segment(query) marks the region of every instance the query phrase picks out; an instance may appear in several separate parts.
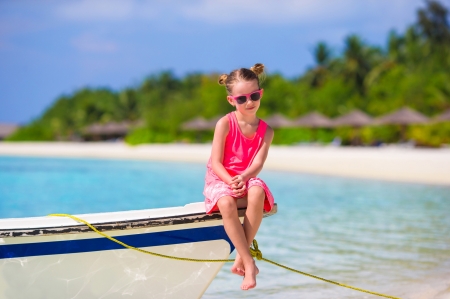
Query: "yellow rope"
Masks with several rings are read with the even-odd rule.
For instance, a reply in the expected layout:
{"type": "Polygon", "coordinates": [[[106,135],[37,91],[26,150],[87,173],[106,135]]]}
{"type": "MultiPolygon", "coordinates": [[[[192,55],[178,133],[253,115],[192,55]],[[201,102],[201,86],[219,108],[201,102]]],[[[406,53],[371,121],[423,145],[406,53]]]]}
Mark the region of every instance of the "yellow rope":
{"type": "Polygon", "coordinates": [[[400,299],[400,298],[392,296],[379,293],[366,290],[348,285],[323,278],[310,274],[294,269],[265,258],[263,257],[261,252],[258,248],[257,240],[253,240],[253,249],[251,246],[250,251],[252,255],[252,256],[259,260],[262,260],[277,266],[293,272],[307,276],[313,278],[337,285],[343,287],[348,288],[362,292],[379,296],[387,298],[396,299],[400,299]]]}
{"type": "MultiPolygon", "coordinates": [[[[206,259],[195,259],[178,257],[161,254],[145,250],[128,245],[106,234],[101,232],[92,225],[86,221],[75,216],[68,214],[51,214],[47,216],[67,217],[72,219],[78,222],[84,223],[95,232],[106,238],[127,248],[155,256],[171,259],[183,261],[196,262],[231,262],[236,261],[233,259],[216,259],[212,260],[206,259]]],[[[370,291],[348,285],[323,278],[310,274],[297,270],[275,262],[270,260],[263,257],[261,251],[259,250],[257,241],[253,240],[252,248],[250,246],[250,252],[252,256],[258,260],[262,260],[274,265],[296,273],[320,280],[343,287],[348,288],[362,292],[375,295],[382,297],[394,299],[401,299],[401,298],[370,291]]]]}

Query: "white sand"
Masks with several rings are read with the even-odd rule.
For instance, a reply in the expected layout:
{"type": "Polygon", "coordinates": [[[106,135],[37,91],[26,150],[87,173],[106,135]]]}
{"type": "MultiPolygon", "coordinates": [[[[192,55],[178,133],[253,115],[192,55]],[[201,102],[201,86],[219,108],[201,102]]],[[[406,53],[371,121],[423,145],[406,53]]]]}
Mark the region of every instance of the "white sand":
{"type": "MultiPolygon", "coordinates": [[[[450,149],[377,148],[348,148],[338,147],[272,146],[264,169],[283,170],[328,175],[410,182],[444,185],[450,185],[450,149]]],[[[183,144],[145,145],[131,147],[121,143],[66,143],[62,142],[48,143],[16,143],[0,142],[0,156],[67,157],[77,157],[119,159],[156,160],[206,163],[210,155],[211,145],[205,144],[187,145],[183,144]]]]}

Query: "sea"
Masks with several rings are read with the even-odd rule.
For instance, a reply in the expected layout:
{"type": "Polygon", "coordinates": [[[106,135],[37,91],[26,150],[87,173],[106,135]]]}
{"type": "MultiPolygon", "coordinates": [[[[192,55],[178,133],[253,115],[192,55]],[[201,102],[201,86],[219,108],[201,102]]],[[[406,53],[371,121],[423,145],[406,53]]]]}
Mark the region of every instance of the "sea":
{"type": "MultiPolygon", "coordinates": [[[[450,299],[450,187],[304,174],[300,173],[262,170],[260,176],[270,188],[278,205],[278,213],[264,219],[256,238],[264,257],[292,268],[333,281],[401,298],[418,299],[450,299]]],[[[192,163],[91,159],[0,157],[0,218],[42,216],[52,213],[81,214],[179,206],[204,200],[202,193],[206,167],[202,164],[192,163]]],[[[299,298],[318,299],[341,298],[380,298],[285,270],[263,261],[257,261],[260,273],[257,277],[257,288],[249,291],[240,291],[241,277],[229,273],[231,264],[225,264],[202,298],[299,298]]]]}

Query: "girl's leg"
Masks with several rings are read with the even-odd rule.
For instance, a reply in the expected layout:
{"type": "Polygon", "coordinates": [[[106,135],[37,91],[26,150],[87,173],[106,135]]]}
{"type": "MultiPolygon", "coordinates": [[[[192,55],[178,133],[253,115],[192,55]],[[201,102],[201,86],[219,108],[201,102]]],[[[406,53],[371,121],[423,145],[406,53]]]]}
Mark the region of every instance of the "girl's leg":
{"type": "Polygon", "coordinates": [[[244,230],[246,238],[248,242],[249,247],[252,243],[254,239],[262,221],[263,216],[264,202],[266,195],[264,189],[258,186],[252,186],[248,191],[248,202],[245,216],[244,221],[244,230]]]}
{"type": "MultiPolygon", "coordinates": [[[[262,220],[263,212],[264,205],[265,193],[264,189],[258,186],[253,186],[248,190],[247,201],[247,205],[246,214],[244,218],[244,232],[249,248],[252,243],[260,226],[262,220]]],[[[244,271],[242,267],[242,261],[238,252],[236,255],[236,260],[231,270],[234,273],[238,275],[244,276],[244,271]]],[[[260,271],[257,269],[256,274],[260,271]]]]}
{"type": "Polygon", "coordinates": [[[251,256],[248,243],[241,223],[238,216],[237,207],[235,199],[230,196],[226,196],[219,199],[217,205],[222,215],[225,230],[239,254],[241,260],[245,271],[245,275],[240,289],[247,290],[256,287],[256,266],[252,256],[251,256]]]}

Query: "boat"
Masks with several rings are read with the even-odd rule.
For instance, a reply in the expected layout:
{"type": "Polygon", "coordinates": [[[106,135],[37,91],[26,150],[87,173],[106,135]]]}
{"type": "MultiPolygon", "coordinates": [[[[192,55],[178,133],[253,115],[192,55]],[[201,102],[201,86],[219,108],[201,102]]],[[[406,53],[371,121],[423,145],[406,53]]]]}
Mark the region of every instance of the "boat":
{"type": "MultiPolygon", "coordinates": [[[[206,290],[225,262],[196,262],[182,261],[155,256],[129,249],[100,235],[84,224],[67,217],[44,216],[38,217],[0,219],[0,298],[10,299],[23,298],[31,299],[92,298],[200,298],[206,290]]],[[[235,248],[225,232],[220,213],[206,214],[203,201],[179,207],[75,215],[91,224],[100,231],[130,246],[164,255],[195,259],[227,259],[235,248]]],[[[237,211],[242,220],[245,213],[245,206],[237,211]]],[[[270,213],[264,213],[265,217],[275,214],[277,210],[276,204],[270,213]]]]}

